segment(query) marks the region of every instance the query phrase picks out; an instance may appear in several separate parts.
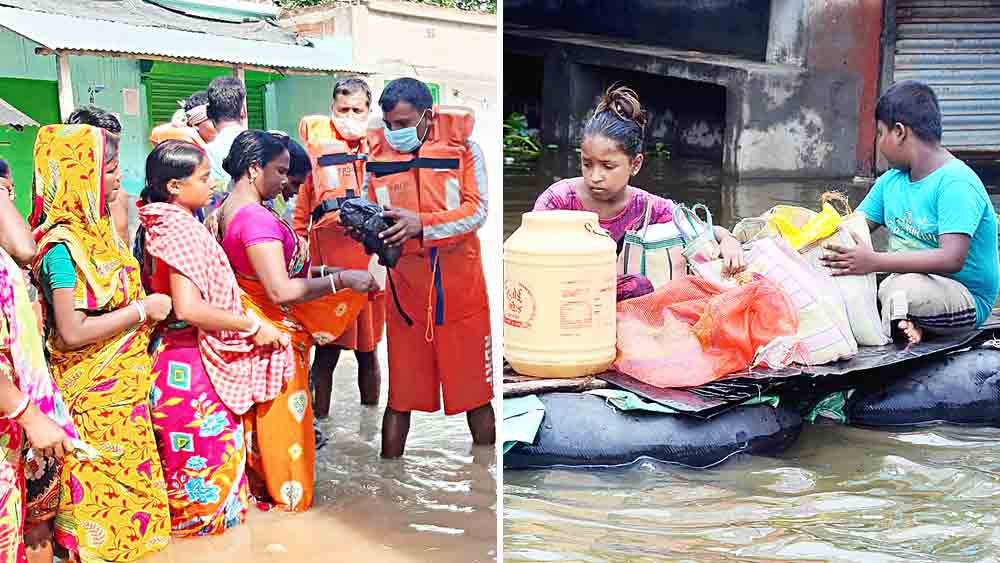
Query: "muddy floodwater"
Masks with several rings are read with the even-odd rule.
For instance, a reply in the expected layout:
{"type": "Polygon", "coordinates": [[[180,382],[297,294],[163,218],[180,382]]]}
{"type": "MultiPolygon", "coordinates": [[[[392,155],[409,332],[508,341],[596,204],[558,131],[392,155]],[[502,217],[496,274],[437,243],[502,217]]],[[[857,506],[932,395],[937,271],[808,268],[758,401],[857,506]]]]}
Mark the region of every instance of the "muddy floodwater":
{"type": "MultiPolygon", "coordinates": [[[[504,475],[504,560],[508,562],[537,561],[633,562],[648,561],[709,562],[1000,562],[1000,429],[943,426],[907,431],[880,431],[835,425],[808,425],[792,448],[775,457],[738,457],[713,469],[695,470],[651,461],[609,470],[551,470],[507,471],[504,475]]],[[[730,228],[738,218],[757,215],[780,202],[817,208],[820,193],[833,187],[844,191],[856,205],[867,191],[867,185],[844,181],[726,182],[712,163],[661,160],[647,163],[635,185],[678,201],[707,204],[718,223],[730,228]]],[[[575,153],[550,153],[534,163],[506,167],[504,236],[514,231],[538,194],[556,179],[580,174],[575,153]]]]}

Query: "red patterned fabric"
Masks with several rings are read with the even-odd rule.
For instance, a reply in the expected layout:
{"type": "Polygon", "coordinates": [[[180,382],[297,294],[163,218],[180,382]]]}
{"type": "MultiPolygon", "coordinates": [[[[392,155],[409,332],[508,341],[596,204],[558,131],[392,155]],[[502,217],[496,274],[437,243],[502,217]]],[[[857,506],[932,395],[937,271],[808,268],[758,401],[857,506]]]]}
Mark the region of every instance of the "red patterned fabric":
{"type": "MultiPolygon", "coordinates": [[[[241,302],[241,291],[226,254],[212,235],[191,213],[173,204],[156,203],[144,205],[138,214],[146,232],[146,252],[159,259],[192,281],[208,304],[241,316],[247,314],[241,302]]],[[[225,331],[214,333],[199,331],[199,345],[206,371],[222,402],[237,414],[244,414],[254,403],[265,402],[277,397],[284,383],[294,375],[294,360],[291,346],[270,350],[261,349],[235,332],[225,331]]]]}

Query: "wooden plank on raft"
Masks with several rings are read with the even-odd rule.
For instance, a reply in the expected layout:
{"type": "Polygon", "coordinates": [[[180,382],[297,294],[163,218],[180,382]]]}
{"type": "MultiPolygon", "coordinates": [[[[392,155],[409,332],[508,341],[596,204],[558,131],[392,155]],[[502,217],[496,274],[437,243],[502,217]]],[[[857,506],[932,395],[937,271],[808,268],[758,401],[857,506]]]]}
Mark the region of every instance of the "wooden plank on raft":
{"type": "Polygon", "coordinates": [[[503,398],[510,398],[536,394],[559,392],[583,392],[591,390],[608,388],[608,384],[594,376],[568,379],[559,379],[537,378],[517,374],[508,363],[504,361],[503,370],[503,398]]]}
{"type": "Polygon", "coordinates": [[[542,379],[517,376],[524,379],[517,381],[508,381],[505,377],[503,388],[503,398],[510,398],[535,394],[540,394],[556,392],[583,392],[598,389],[603,389],[608,387],[607,383],[593,377],[587,377],[571,379],[542,379]]]}

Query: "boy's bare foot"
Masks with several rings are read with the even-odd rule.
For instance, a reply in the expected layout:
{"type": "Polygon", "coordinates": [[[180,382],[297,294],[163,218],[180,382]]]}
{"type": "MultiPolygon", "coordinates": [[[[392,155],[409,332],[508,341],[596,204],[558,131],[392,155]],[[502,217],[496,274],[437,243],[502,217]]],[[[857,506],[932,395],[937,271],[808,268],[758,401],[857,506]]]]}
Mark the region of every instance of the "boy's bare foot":
{"type": "Polygon", "coordinates": [[[905,334],[911,345],[919,344],[922,340],[923,330],[918,325],[911,321],[907,320],[901,320],[898,324],[899,329],[905,334]]]}

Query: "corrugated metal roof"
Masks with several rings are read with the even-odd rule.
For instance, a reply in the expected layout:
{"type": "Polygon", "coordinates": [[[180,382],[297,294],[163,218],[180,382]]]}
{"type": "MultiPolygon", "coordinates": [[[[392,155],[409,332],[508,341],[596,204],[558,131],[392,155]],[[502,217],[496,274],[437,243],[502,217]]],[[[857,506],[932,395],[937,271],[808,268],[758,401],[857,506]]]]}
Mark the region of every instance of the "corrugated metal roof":
{"type": "MultiPolygon", "coordinates": [[[[204,61],[281,69],[322,72],[344,71],[365,72],[352,66],[348,50],[333,50],[301,46],[287,40],[271,41],[255,40],[215,34],[210,30],[200,32],[81,17],[14,8],[0,7],[0,25],[51,50],[81,51],[134,56],[157,56],[183,60],[204,61]]],[[[174,18],[185,18],[175,14],[174,18]]]]}
{"type": "Polygon", "coordinates": [[[154,27],[254,40],[296,44],[296,36],[293,31],[279,27],[274,21],[261,19],[250,19],[240,22],[227,21],[193,16],[187,13],[140,0],[0,0],[0,7],[10,7],[53,14],[71,16],[91,20],[102,20],[147,27],[154,27]]]}
{"type": "Polygon", "coordinates": [[[40,126],[37,122],[28,116],[21,112],[0,97],[0,126],[13,126],[17,127],[40,126]]]}

